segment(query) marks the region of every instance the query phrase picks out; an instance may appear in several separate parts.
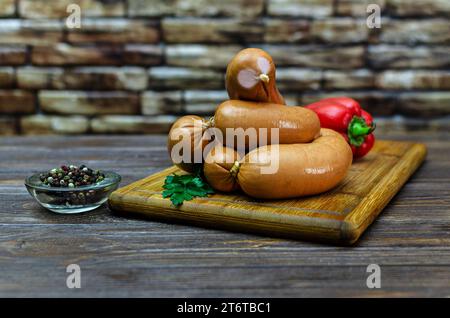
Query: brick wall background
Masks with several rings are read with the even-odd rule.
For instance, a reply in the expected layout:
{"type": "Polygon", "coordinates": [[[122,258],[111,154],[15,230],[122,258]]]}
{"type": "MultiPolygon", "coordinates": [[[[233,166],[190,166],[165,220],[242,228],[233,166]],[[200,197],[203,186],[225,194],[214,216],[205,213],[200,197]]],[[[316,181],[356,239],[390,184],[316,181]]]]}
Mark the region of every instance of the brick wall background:
{"type": "Polygon", "coordinates": [[[380,129],[450,129],[450,0],[157,0],[0,0],[0,134],[43,134],[52,133],[73,134],[96,133],[165,133],[176,118],[185,113],[211,115],[218,103],[228,98],[224,86],[224,72],[227,62],[241,48],[252,46],[264,48],[272,55],[277,65],[278,86],[290,105],[302,105],[330,95],[347,95],[355,98],[377,116],[380,129]],[[78,3],[82,9],[82,29],[67,29],[65,25],[66,8],[69,3],[78,3]],[[366,27],[367,3],[377,3],[382,9],[382,29],[370,29],[366,27]]]}

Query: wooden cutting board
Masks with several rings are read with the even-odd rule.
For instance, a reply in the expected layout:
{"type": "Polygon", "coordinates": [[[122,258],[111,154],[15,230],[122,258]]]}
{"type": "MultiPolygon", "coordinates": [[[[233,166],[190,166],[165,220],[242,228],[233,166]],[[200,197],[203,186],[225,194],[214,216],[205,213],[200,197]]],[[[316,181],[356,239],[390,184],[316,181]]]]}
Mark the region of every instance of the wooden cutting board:
{"type": "Polygon", "coordinates": [[[324,241],[336,244],[351,244],[357,241],[360,236],[425,159],[427,149],[423,144],[389,141],[377,141],[373,149],[366,157],[354,162],[347,176],[337,188],[323,194],[304,198],[285,200],[255,200],[239,193],[230,194],[218,193],[205,198],[198,198],[186,202],[179,208],[174,207],[169,200],[161,197],[162,186],[166,176],[173,173],[184,173],[176,167],[172,167],[131,184],[115,191],[109,199],[110,208],[125,215],[140,214],[156,220],[187,223],[210,227],[221,228],[239,231],[262,233],[267,235],[303,239],[324,241]]]}

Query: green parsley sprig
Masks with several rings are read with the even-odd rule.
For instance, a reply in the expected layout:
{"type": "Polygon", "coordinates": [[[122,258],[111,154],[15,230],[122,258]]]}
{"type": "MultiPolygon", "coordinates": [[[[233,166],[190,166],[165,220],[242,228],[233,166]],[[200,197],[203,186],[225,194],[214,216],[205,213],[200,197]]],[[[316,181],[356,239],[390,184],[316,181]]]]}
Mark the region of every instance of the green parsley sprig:
{"type": "Polygon", "coordinates": [[[214,191],[209,184],[204,181],[200,175],[200,172],[195,174],[179,175],[174,174],[166,177],[165,182],[163,186],[164,189],[162,193],[163,198],[169,198],[174,206],[178,206],[182,205],[184,201],[188,201],[193,199],[195,197],[206,197],[210,194],[214,194],[214,191]]]}

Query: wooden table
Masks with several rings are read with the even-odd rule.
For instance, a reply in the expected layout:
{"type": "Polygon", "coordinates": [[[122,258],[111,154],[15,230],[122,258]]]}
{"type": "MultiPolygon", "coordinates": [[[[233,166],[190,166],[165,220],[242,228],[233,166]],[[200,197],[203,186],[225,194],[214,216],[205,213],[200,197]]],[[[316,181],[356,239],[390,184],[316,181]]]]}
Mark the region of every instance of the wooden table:
{"type": "Polygon", "coordinates": [[[87,214],[75,215],[58,215],[41,208],[29,195],[23,185],[23,179],[33,172],[42,171],[66,162],[84,163],[89,166],[115,170],[122,175],[124,185],[160,170],[170,165],[166,152],[164,136],[14,137],[0,137],[0,296],[79,297],[97,296],[172,297],[221,297],[386,296],[450,296],[450,134],[426,133],[413,133],[406,135],[384,135],[383,138],[421,141],[427,144],[429,153],[425,163],[368,230],[355,247],[339,247],[214,230],[121,217],[112,214],[106,206],[87,214]],[[66,267],[70,264],[78,264],[81,269],[81,289],[69,289],[66,285],[66,267]],[[374,263],[381,267],[381,289],[370,289],[366,287],[367,266],[374,263]]]}

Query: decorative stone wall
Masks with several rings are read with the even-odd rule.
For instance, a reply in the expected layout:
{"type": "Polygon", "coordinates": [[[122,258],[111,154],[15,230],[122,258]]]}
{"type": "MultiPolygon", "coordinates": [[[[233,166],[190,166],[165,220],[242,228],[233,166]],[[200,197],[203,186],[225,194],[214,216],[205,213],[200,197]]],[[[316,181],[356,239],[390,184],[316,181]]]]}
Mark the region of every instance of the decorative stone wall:
{"type": "Polygon", "coordinates": [[[277,65],[278,86],[290,105],[302,105],[331,95],[348,95],[360,101],[363,106],[378,117],[379,127],[387,129],[450,129],[450,0],[444,0],[131,0],[0,0],[0,134],[24,134],[145,133],[164,133],[178,116],[188,113],[210,116],[218,104],[227,98],[224,86],[224,69],[231,57],[243,47],[261,47],[272,55],[277,65]],[[81,29],[68,29],[65,24],[67,4],[78,3],[82,10],[81,29]],[[368,29],[366,8],[371,2],[381,6],[382,28],[368,29]]]}

